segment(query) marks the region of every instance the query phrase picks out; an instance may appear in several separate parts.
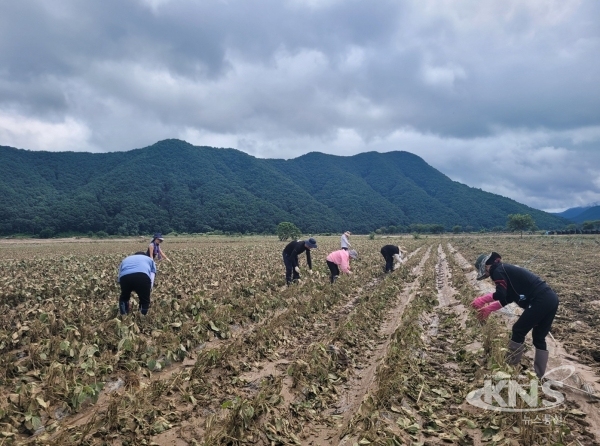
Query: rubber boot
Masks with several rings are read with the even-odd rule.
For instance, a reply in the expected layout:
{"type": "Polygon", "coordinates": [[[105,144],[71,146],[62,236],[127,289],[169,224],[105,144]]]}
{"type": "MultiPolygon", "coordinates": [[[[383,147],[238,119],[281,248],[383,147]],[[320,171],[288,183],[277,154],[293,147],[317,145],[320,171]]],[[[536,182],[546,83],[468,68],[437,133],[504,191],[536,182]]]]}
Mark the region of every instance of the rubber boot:
{"type": "Polygon", "coordinates": [[[549,354],[547,350],[536,349],[534,359],[534,369],[537,376],[540,379],[545,375],[549,354]]]}
{"type": "Polygon", "coordinates": [[[508,350],[507,354],[506,359],[507,364],[514,366],[519,364],[522,356],[525,350],[523,343],[518,343],[510,339],[508,346],[508,350]]]}

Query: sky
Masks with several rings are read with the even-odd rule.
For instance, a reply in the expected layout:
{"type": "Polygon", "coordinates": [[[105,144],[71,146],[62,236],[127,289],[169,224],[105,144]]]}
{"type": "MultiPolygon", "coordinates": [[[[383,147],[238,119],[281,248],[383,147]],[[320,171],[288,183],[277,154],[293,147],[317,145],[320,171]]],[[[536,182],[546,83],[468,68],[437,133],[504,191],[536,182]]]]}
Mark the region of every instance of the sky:
{"type": "Polygon", "coordinates": [[[402,150],[414,153],[455,181],[511,198],[535,208],[553,212],[600,201],[600,2],[596,0],[260,0],[101,0],[0,0],[0,144],[29,150],[109,152],[145,147],[163,139],[179,138],[195,145],[234,148],[260,158],[294,158],[313,151],[345,156],[370,151],[384,152],[402,150]]]}

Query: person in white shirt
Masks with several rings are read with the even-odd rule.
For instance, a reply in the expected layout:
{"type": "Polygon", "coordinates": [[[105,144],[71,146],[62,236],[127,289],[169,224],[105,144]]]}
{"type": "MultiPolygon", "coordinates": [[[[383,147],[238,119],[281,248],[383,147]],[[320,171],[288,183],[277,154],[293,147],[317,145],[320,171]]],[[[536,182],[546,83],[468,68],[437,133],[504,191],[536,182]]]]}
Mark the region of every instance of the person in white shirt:
{"type": "Polygon", "coordinates": [[[351,247],[351,245],[349,241],[349,236],[351,235],[351,231],[347,231],[343,233],[341,237],[341,249],[346,250],[348,250],[349,247],[351,247]]]}

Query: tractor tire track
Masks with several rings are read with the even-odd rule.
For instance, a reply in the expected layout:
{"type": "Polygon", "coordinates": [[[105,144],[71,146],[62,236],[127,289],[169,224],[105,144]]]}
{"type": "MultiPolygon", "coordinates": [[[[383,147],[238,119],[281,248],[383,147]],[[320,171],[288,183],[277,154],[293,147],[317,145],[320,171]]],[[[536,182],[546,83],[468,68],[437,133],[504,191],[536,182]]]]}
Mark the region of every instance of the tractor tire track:
{"type": "Polygon", "coordinates": [[[452,272],[447,260],[445,252],[441,244],[438,247],[438,261],[436,265],[436,282],[438,293],[438,299],[439,303],[438,307],[451,307],[453,312],[458,316],[461,328],[465,328],[468,315],[468,311],[464,305],[454,297],[457,293],[451,282],[452,272]]]}
{"type": "Polygon", "coordinates": [[[388,350],[392,334],[396,331],[405,308],[411,301],[416,294],[423,267],[430,255],[431,247],[429,247],[418,264],[411,272],[417,277],[399,294],[397,304],[388,314],[379,329],[383,340],[373,351],[367,366],[361,369],[355,369],[353,374],[346,384],[344,394],[338,401],[335,408],[326,410],[328,415],[339,415],[336,428],[314,425],[314,433],[306,440],[304,444],[317,446],[322,445],[347,445],[349,440],[344,434],[353,416],[358,410],[364,399],[373,389],[376,378],[377,369],[388,350]]]}

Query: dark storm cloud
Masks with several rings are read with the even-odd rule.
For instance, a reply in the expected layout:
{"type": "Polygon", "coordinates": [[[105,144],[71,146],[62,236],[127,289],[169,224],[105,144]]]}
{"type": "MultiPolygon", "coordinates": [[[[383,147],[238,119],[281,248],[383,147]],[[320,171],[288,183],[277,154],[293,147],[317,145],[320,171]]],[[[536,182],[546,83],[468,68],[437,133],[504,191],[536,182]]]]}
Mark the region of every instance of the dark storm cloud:
{"type": "Polygon", "coordinates": [[[517,0],[439,2],[430,0],[368,2],[328,0],[258,1],[111,0],[100,2],[23,0],[0,2],[0,144],[47,150],[125,150],[151,144],[163,138],[179,137],[196,144],[233,147],[261,157],[292,157],[314,150],[345,155],[371,150],[406,150],[415,153],[452,178],[547,210],[600,200],[600,94],[595,82],[600,78],[600,3],[595,1],[517,0]]]}

